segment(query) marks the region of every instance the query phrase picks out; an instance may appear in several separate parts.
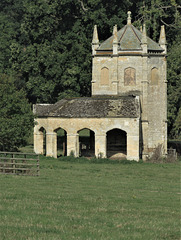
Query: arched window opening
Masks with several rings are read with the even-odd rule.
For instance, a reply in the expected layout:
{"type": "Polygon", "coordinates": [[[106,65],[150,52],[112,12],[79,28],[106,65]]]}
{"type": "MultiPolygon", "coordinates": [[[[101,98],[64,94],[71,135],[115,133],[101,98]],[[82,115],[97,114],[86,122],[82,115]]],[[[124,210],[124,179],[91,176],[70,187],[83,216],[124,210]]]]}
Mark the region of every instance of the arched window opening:
{"type": "Polygon", "coordinates": [[[93,131],[89,129],[85,128],[86,129],[83,129],[79,131],[78,130],[79,138],[79,156],[90,157],[94,157],[95,155],[95,135],[94,131],[93,131]]]}
{"type": "Polygon", "coordinates": [[[39,130],[40,136],[39,141],[39,145],[41,145],[41,153],[42,155],[46,155],[46,131],[42,126],[39,130]]]}
{"type": "Polygon", "coordinates": [[[107,157],[109,158],[126,159],[127,151],[127,133],[125,131],[118,129],[113,129],[107,132],[107,157]]]}
{"type": "Polygon", "coordinates": [[[130,68],[126,68],[124,72],[124,85],[127,86],[131,86],[136,85],[136,70],[134,68],[128,67],[130,68]]]}
{"type": "Polygon", "coordinates": [[[159,77],[158,69],[155,67],[156,68],[152,68],[151,73],[151,85],[158,85],[159,77]]]}
{"type": "Polygon", "coordinates": [[[67,133],[64,129],[60,128],[56,129],[55,131],[57,134],[57,157],[66,156],[67,156],[67,133]]]}
{"type": "Polygon", "coordinates": [[[103,85],[109,85],[109,69],[105,67],[101,69],[101,79],[100,84],[103,85]]]}

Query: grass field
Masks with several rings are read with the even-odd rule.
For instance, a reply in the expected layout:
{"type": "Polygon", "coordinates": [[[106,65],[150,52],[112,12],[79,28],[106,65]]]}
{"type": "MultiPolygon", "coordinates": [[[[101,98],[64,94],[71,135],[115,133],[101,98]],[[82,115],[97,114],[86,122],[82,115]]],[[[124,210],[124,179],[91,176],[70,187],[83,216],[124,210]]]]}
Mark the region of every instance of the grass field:
{"type": "Polygon", "coordinates": [[[1,188],[0,195],[0,240],[7,240],[33,239],[42,240],[69,240],[74,239],[89,240],[134,240],[177,239],[181,239],[179,227],[180,227],[180,163],[161,164],[143,163],[109,163],[96,163],[83,159],[78,159],[70,162],[70,158],[56,159],[41,157],[40,164],[40,177],[0,175],[1,188]]]}

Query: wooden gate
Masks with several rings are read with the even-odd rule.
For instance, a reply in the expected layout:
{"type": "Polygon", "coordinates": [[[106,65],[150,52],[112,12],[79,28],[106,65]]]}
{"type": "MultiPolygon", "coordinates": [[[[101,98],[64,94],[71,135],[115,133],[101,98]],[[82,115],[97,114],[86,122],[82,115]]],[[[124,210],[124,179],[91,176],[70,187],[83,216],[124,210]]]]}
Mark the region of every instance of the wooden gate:
{"type": "Polygon", "coordinates": [[[0,152],[0,173],[5,174],[27,175],[34,176],[39,176],[39,155],[32,153],[27,153],[9,152],[0,152]]]}

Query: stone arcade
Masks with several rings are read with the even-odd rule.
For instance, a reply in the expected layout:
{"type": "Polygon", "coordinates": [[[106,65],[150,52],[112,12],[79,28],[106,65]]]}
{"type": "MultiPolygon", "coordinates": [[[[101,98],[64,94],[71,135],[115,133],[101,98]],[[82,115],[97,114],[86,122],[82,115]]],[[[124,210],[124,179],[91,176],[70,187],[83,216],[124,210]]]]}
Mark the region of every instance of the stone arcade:
{"type": "Polygon", "coordinates": [[[166,68],[166,39],[164,25],[161,28],[159,44],[150,39],[146,34],[146,28],[143,24],[143,29],[139,31],[131,23],[130,11],[128,14],[127,24],[117,32],[117,26],[114,26],[113,35],[101,44],[99,42],[97,30],[97,26],[94,27],[92,46],[93,65],[92,66],[92,97],[67,99],[63,99],[54,104],[38,104],[34,105],[34,111],[37,117],[34,132],[34,151],[38,154],[42,154],[44,150],[43,146],[46,145],[46,156],[57,157],[57,132],[60,128],[64,130],[64,154],[69,155],[73,154],[77,157],[85,151],[93,156],[100,157],[123,156],[130,160],[135,160],[144,159],[151,154],[158,145],[162,144],[162,153],[164,156],[167,152],[167,91],[166,68]],[[80,133],[84,129],[89,129],[89,142],[83,145],[80,133]]]}

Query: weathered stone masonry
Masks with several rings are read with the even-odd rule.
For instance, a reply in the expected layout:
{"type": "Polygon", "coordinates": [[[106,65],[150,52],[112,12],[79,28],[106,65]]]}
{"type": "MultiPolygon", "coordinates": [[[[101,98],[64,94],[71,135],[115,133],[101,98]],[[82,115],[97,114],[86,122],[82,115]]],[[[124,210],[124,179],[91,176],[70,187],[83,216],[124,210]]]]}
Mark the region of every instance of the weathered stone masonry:
{"type": "Polygon", "coordinates": [[[162,143],[164,156],[167,151],[167,91],[166,68],[166,40],[164,27],[162,25],[160,36],[159,44],[147,37],[145,24],[141,32],[131,24],[130,12],[128,12],[128,22],[121,30],[117,31],[117,25],[113,30],[113,35],[101,44],[99,42],[97,30],[97,26],[94,27],[92,46],[93,63],[92,68],[92,98],[86,98],[64,99],[52,105],[36,104],[33,109],[37,116],[37,124],[34,129],[34,149],[36,153],[43,153],[43,136],[42,129],[46,130],[46,155],[57,157],[57,141],[56,130],[60,128],[65,129],[67,136],[67,155],[73,152],[75,156],[79,156],[80,151],[79,136],[79,131],[86,128],[92,130],[95,136],[94,148],[96,157],[106,157],[108,152],[108,141],[117,148],[125,143],[126,147],[123,152],[129,160],[137,160],[142,157],[144,159],[152,153],[157,145],[162,143]],[[111,132],[118,139],[112,142],[107,137],[110,130],[115,130],[111,132]],[[127,138],[121,143],[121,137],[127,138]],[[119,130],[121,130],[120,135],[119,139],[119,130]]]}

